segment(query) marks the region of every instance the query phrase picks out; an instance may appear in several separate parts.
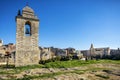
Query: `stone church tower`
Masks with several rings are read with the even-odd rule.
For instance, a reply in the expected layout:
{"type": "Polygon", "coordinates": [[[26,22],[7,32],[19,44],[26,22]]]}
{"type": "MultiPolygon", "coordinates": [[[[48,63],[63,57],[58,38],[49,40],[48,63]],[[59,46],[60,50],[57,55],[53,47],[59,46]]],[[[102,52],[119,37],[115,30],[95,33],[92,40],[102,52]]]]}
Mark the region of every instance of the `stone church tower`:
{"type": "Polygon", "coordinates": [[[29,6],[25,6],[22,11],[22,15],[19,9],[18,14],[16,17],[16,23],[17,27],[16,36],[16,49],[15,62],[15,66],[22,66],[29,65],[38,64],[40,59],[40,52],[38,46],[38,37],[39,33],[38,35],[39,24],[39,20],[35,15],[33,9],[32,10],[29,6]]]}
{"type": "Polygon", "coordinates": [[[91,60],[94,55],[95,57],[95,50],[93,44],[91,44],[90,50],[90,54],[91,60]]]}

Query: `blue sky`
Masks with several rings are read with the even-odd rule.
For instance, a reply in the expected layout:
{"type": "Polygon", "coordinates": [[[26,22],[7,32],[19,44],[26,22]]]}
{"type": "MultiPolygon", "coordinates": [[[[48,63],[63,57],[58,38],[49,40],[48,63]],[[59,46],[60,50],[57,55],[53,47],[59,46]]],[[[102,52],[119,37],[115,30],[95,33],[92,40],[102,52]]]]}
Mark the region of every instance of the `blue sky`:
{"type": "Polygon", "coordinates": [[[120,0],[0,0],[0,37],[3,41],[4,39],[4,44],[11,43],[16,43],[16,26],[15,17],[17,14],[18,9],[23,9],[24,6],[25,8],[27,1],[29,5],[33,10],[34,10],[36,15],[38,16],[40,20],[39,39],[39,45],[43,47],[49,47],[51,46],[60,48],[64,48],[71,47],[82,50],[84,49],[88,49],[90,48],[90,44],[93,43],[95,48],[96,47],[105,47],[116,48],[120,47],[120,0]]]}

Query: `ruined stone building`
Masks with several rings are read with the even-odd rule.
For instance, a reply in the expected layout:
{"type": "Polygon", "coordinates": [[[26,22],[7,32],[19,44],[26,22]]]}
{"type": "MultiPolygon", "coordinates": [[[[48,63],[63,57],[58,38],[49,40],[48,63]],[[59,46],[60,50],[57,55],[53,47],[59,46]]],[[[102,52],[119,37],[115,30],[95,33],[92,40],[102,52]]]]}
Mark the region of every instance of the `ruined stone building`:
{"type": "Polygon", "coordinates": [[[102,57],[102,56],[106,55],[110,55],[110,48],[109,47],[103,48],[94,48],[93,44],[92,43],[89,50],[81,50],[81,54],[82,52],[84,56],[90,58],[88,57],[92,56],[94,57],[98,55],[102,57]]]}
{"type": "Polygon", "coordinates": [[[40,60],[45,60],[55,58],[57,56],[62,56],[60,57],[64,56],[67,56],[66,50],[65,49],[61,49],[52,47],[43,47],[45,48],[40,48],[40,60]]]}
{"type": "Polygon", "coordinates": [[[12,43],[10,43],[6,45],[2,44],[2,46],[0,46],[0,53],[1,57],[2,55],[6,55],[7,52],[11,53],[15,53],[16,49],[16,45],[12,43]]]}
{"type": "Polygon", "coordinates": [[[51,59],[52,58],[51,49],[49,48],[40,48],[40,60],[44,60],[51,59]]]}
{"type": "Polygon", "coordinates": [[[2,63],[6,63],[6,60],[7,62],[6,56],[9,55],[9,62],[10,64],[14,64],[15,63],[14,59],[15,61],[15,54],[16,48],[15,44],[9,43],[10,44],[0,46],[0,65],[2,63]]]}
{"type": "Polygon", "coordinates": [[[76,50],[73,48],[69,48],[63,49],[51,47],[47,47],[41,48],[40,46],[40,58],[41,60],[45,60],[57,57],[57,56],[62,57],[66,57],[71,55],[76,56],[78,56],[83,55],[79,52],[81,51],[76,50]]]}
{"type": "Polygon", "coordinates": [[[110,54],[112,59],[120,59],[120,49],[119,48],[117,49],[111,49],[110,54]]]}
{"type": "Polygon", "coordinates": [[[109,47],[103,48],[94,48],[92,43],[90,49],[90,54],[93,55],[102,55],[100,56],[105,55],[110,55],[110,48],[109,47]]]}
{"type": "Polygon", "coordinates": [[[38,38],[39,32],[38,34],[39,28],[39,20],[35,14],[33,10],[33,9],[28,6],[25,6],[22,10],[22,14],[19,10],[18,13],[18,15],[16,17],[16,23],[17,27],[16,36],[16,49],[15,62],[15,66],[22,66],[29,65],[38,64],[40,59],[40,52],[38,46],[38,38]]]}

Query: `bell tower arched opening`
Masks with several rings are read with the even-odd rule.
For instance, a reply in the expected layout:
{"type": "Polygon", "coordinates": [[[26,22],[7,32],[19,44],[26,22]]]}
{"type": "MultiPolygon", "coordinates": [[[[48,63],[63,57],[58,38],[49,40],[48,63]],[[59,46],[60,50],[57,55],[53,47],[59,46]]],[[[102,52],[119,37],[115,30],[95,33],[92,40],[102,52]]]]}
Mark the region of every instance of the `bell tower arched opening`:
{"type": "Polygon", "coordinates": [[[31,24],[28,20],[25,24],[24,31],[24,35],[27,36],[31,36],[31,24]]]}

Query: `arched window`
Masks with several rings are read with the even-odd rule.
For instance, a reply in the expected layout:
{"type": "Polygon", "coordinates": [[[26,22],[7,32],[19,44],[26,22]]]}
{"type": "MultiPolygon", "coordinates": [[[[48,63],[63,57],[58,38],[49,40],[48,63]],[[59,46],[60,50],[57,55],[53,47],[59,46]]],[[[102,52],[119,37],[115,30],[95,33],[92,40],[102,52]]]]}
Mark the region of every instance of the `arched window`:
{"type": "Polygon", "coordinates": [[[31,26],[30,22],[26,22],[25,25],[25,36],[31,36],[31,26]]]}

